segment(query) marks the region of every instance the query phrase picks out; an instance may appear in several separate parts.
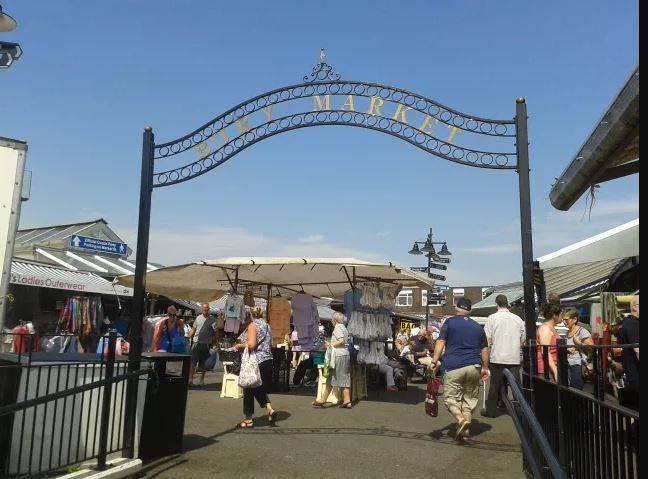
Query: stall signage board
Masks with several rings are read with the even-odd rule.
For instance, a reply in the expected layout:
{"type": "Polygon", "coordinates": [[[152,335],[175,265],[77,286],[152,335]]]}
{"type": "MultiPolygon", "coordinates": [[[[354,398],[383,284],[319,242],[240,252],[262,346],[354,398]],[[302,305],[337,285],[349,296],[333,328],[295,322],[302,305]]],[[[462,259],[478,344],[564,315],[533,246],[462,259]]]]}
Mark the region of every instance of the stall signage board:
{"type": "Polygon", "coordinates": [[[411,332],[411,329],[418,326],[418,323],[414,322],[415,321],[403,320],[401,318],[400,323],[400,329],[405,331],[408,335],[409,336],[411,332]]]}
{"type": "Polygon", "coordinates": [[[73,235],[70,240],[71,247],[77,250],[95,253],[114,254],[112,255],[126,256],[127,252],[127,244],[101,239],[77,235],[73,235]]]}
{"type": "Polygon", "coordinates": [[[427,267],[421,267],[413,266],[409,268],[412,269],[410,270],[417,272],[427,272],[427,267]]]}
{"type": "Polygon", "coordinates": [[[438,264],[432,263],[430,264],[430,268],[443,270],[447,270],[447,266],[442,264],[438,264]]]}
{"type": "Polygon", "coordinates": [[[445,276],[432,273],[428,273],[428,277],[433,279],[442,280],[440,281],[445,281],[446,277],[445,276]]]}

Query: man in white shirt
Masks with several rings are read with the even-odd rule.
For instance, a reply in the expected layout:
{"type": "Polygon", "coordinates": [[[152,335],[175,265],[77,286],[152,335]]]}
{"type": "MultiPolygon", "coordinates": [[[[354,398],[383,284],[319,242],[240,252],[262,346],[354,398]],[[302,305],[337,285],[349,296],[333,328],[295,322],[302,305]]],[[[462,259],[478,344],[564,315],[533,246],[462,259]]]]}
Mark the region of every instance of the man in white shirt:
{"type": "Polygon", "coordinates": [[[497,417],[497,408],[504,407],[502,398],[506,395],[508,383],[504,374],[505,369],[509,369],[515,378],[519,377],[520,370],[521,348],[526,338],[524,321],[517,315],[509,311],[508,299],[504,294],[496,295],[497,312],[488,316],[484,329],[490,349],[490,382],[486,407],[481,411],[481,415],[487,417],[497,417]]]}

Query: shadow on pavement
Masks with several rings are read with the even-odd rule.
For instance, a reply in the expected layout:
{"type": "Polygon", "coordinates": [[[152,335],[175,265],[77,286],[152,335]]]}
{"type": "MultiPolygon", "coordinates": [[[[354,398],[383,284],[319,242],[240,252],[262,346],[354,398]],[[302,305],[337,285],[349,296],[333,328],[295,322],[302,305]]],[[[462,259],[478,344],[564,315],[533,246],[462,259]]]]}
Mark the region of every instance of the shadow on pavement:
{"type": "MultiPolygon", "coordinates": [[[[429,435],[433,438],[439,440],[443,438],[444,436],[452,438],[455,436],[457,429],[457,424],[453,422],[442,428],[431,432],[429,435]]],[[[491,430],[492,426],[486,423],[480,422],[474,419],[470,426],[470,436],[473,438],[479,435],[491,430]]]]}

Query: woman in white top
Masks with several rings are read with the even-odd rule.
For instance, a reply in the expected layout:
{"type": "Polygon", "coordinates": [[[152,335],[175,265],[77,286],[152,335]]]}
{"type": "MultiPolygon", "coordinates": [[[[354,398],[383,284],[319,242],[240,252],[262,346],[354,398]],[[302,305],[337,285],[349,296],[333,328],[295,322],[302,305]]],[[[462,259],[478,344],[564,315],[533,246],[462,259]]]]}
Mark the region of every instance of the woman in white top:
{"type": "Polygon", "coordinates": [[[330,363],[333,368],[331,374],[327,379],[326,386],[323,392],[323,396],[312,403],[313,407],[324,407],[326,399],[330,394],[333,387],[341,388],[343,400],[338,406],[347,409],[352,409],[350,390],[351,383],[350,372],[350,355],[347,347],[348,337],[348,333],[347,329],[344,325],[344,315],[338,312],[332,314],[331,321],[334,326],[334,328],[330,342],[326,343],[327,348],[331,349],[331,356],[330,363]]]}

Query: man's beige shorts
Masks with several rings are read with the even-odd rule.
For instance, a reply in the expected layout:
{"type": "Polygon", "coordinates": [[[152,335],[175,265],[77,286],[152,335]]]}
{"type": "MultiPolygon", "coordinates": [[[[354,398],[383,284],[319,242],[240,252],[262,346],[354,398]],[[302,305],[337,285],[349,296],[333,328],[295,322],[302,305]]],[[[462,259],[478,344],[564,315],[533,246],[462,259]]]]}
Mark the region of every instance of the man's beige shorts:
{"type": "Polygon", "coordinates": [[[448,409],[453,406],[457,407],[461,412],[468,412],[472,413],[477,407],[479,400],[480,369],[474,366],[468,366],[461,368],[446,372],[444,379],[444,403],[448,409]]]}

